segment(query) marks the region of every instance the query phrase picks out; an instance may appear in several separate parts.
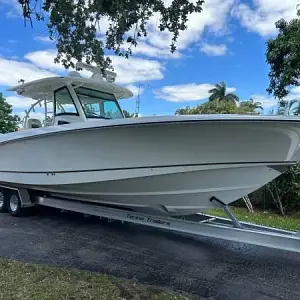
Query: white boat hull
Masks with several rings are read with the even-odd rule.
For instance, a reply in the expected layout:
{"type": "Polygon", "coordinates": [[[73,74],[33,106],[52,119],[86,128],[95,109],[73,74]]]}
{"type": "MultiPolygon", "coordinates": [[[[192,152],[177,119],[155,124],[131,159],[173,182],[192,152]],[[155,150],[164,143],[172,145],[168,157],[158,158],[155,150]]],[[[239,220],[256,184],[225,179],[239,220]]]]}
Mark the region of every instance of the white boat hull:
{"type": "MultiPolygon", "coordinates": [[[[227,204],[250,193],[277,177],[281,173],[269,167],[257,165],[258,166],[214,166],[213,168],[205,167],[184,167],[156,170],[155,175],[147,170],[140,170],[136,173],[127,170],[127,173],[114,171],[115,180],[78,183],[67,185],[62,185],[35,187],[56,196],[101,203],[111,205],[120,205],[131,208],[135,210],[147,212],[151,210],[164,213],[181,215],[204,211],[213,206],[209,199],[214,196],[220,199],[227,204]]],[[[94,173],[92,177],[97,178],[97,174],[94,173]]]]}
{"type": "Polygon", "coordinates": [[[24,131],[8,135],[0,141],[0,182],[22,186],[54,195],[106,204],[130,207],[136,210],[155,210],[164,213],[181,215],[202,211],[212,207],[210,198],[214,196],[226,203],[232,202],[262,186],[280,175],[286,165],[293,164],[298,158],[300,137],[300,123],[295,121],[284,122],[276,120],[265,122],[257,120],[241,118],[236,120],[207,120],[203,117],[162,119],[158,117],[148,119],[95,122],[79,127],[75,124],[51,128],[24,131]]]}

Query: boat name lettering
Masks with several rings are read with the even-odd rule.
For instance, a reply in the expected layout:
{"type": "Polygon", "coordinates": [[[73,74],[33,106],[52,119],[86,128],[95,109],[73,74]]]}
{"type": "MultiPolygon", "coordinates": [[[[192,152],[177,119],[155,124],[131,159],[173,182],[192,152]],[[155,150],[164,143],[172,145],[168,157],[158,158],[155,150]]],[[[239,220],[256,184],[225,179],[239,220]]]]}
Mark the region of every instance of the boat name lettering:
{"type": "Polygon", "coordinates": [[[145,222],[157,224],[168,226],[169,226],[172,224],[169,222],[154,218],[141,216],[131,215],[133,214],[127,214],[127,218],[131,220],[133,220],[145,222]]]}
{"type": "Polygon", "coordinates": [[[136,216],[129,214],[127,214],[127,217],[132,220],[145,221],[145,218],[142,216],[136,216]]]}
{"type": "Polygon", "coordinates": [[[170,222],[168,222],[158,219],[154,219],[150,217],[148,217],[147,220],[147,222],[152,223],[164,225],[169,226],[171,225],[170,222]]]}

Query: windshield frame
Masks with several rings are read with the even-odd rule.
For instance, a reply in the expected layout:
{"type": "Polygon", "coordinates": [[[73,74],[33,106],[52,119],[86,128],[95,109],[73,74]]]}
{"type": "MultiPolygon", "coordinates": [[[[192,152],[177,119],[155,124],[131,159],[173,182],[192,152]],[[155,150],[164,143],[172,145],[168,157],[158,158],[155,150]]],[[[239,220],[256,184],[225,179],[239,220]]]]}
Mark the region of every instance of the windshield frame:
{"type": "Polygon", "coordinates": [[[53,115],[54,117],[59,116],[65,116],[70,115],[75,116],[79,116],[79,114],[78,109],[72,96],[68,87],[69,86],[63,86],[59,88],[55,90],[54,89],[53,96],[54,94],[53,99],[54,99],[53,104],[53,115]],[[72,104],[73,104],[76,110],[76,112],[69,112],[57,113],[56,109],[57,101],[56,93],[64,89],[66,89],[68,93],[71,100],[72,100],[72,104]]]}
{"type": "Polygon", "coordinates": [[[82,86],[77,87],[73,86],[73,88],[80,103],[82,109],[85,115],[86,119],[99,119],[110,120],[114,120],[114,118],[107,118],[103,116],[88,116],[83,106],[82,99],[81,101],[80,95],[84,95],[84,93],[80,93],[79,90],[79,89],[83,89],[88,90],[94,92],[98,92],[104,94],[109,95],[109,97],[113,97],[113,99],[104,99],[97,97],[93,97],[89,95],[85,95],[96,99],[97,99],[105,101],[111,101],[115,103],[123,119],[124,118],[125,118],[123,111],[119,103],[114,95],[103,91],[89,88],[82,86]]]}

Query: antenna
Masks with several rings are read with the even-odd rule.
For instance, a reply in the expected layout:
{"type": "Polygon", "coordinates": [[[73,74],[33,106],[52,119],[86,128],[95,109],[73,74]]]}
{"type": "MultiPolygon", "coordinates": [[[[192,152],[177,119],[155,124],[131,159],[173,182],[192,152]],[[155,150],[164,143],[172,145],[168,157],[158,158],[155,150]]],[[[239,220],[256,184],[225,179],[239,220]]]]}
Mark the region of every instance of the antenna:
{"type": "Polygon", "coordinates": [[[135,117],[138,117],[140,106],[140,90],[141,84],[139,84],[138,89],[138,93],[136,102],[135,117]]]}
{"type": "Polygon", "coordinates": [[[150,85],[146,85],[140,84],[138,86],[138,93],[136,102],[135,117],[138,117],[139,113],[140,105],[140,90],[142,86],[146,87],[150,87],[150,85]]]}

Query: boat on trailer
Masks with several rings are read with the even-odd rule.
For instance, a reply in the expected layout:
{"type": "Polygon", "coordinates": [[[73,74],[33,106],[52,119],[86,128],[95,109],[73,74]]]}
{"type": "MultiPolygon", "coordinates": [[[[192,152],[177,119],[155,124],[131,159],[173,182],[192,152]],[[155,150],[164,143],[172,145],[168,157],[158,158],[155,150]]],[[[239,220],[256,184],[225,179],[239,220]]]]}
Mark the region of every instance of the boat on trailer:
{"type": "MultiPolygon", "coordinates": [[[[91,78],[85,78],[73,70],[68,76],[46,78],[18,85],[10,89],[20,95],[34,99],[36,105],[43,103],[45,107],[45,119],[43,123],[38,118],[30,118],[29,113],[33,108],[27,111],[24,121],[25,130],[6,134],[0,137],[0,211],[8,210],[13,215],[19,215],[25,206],[42,205],[92,214],[140,224],[172,229],[177,228],[171,225],[180,221],[186,227],[188,221],[178,220],[178,216],[188,218],[204,212],[212,207],[221,206],[229,215],[233,222],[235,229],[241,230],[242,226],[229,211],[228,204],[254,191],[277,177],[300,159],[300,119],[296,117],[224,115],[168,116],[125,118],[118,100],[132,97],[131,91],[114,83],[117,74],[81,63],[77,66],[92,72],[91,78]],[[53,116],[49,119],[47,107],[49,103],[53,105],[53,116]]],[[[205,220],[205,226],[212,222],[210,218],[205,220]]],[[[204,221],[197,221],[198,228],[204,221]]],[[[206,232],[201,226],[201,235],[206,232]]]]}

